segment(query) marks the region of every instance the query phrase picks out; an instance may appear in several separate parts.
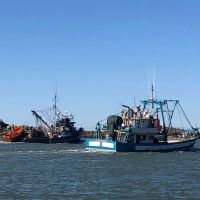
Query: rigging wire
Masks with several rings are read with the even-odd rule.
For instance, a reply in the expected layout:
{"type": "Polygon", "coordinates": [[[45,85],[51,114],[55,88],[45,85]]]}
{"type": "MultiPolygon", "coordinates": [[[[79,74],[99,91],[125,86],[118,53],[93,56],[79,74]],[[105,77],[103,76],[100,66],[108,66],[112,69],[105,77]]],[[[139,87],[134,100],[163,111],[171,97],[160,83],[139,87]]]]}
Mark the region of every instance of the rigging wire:
{"type": "Polygon", "coordinates": [[[24,122],[23,124],[28,124],[31,120],[32,119],[33,119],[32,115],[30,115],[24,122]]]}
{"type": "Polygon", "coordinates": [[[179,118],[182,126],[182,130],[183,128],[184,130],[183,123],[181,116],[182,112],[180,111],[179,107],[177,107],[178,111],[179,118]]]}

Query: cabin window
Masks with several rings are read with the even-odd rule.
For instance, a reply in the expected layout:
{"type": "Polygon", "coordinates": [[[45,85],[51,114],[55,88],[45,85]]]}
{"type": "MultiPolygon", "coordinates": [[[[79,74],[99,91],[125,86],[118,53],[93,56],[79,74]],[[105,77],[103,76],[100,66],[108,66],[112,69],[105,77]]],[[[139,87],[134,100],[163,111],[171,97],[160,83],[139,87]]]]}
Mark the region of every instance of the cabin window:
{"type": "Polygon", "coordinates": [[[154,122],[155,121],[149,121],[149,123],[148,127],[150,128],[154,128],[155,127],[154,122]]]}
{"type": "Polygon", "coordinates": [[[147,137],[145,135],[144,134],[143,139],[145,142],[147,137]]]}
{"type": "Polygon", "coordinates": [[[136,144],[140,144],[140,136],[138,134],[136,137],[136,144]]]}
{"type": "Polygon", "coordinates": [[[140,122],[138,121],[137,120],[135,124],[138,129],[140,126],[140,122]]]}

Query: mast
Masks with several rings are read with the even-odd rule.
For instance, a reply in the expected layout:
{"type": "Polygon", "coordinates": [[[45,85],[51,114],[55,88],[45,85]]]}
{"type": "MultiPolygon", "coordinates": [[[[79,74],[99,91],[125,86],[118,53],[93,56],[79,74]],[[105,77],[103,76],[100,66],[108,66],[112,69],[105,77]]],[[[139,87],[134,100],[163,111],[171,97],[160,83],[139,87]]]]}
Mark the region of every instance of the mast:
{"type": "Polygon", "coordinates": [[[151,92],[151,96],[152,106],[152,110],[154,107],[154,86],[152,82],[151,92]]]}
{"type": "Polygon", "coordinates": [[[57,100],[58,102],[57,95],[57,89],[55,85],[54,88],[54,96],[53,101],[54,105],[53,103],[54,113],[54,124],[55,122],[54,126],[56,132],[56,123],[58,114],[57,111],[57,100]]]}
{"type": "Polygon", "coordinates": [[[148,100],[150,104],[152,106],[152,110],[154,107],[155,102],[156,104],[155,100],[156,101],[155,97],[156,99],[155,88],[155,67],[149,66],[148,79],[148,89],[150,93],[148,98],[149,98],[148,100]]]}

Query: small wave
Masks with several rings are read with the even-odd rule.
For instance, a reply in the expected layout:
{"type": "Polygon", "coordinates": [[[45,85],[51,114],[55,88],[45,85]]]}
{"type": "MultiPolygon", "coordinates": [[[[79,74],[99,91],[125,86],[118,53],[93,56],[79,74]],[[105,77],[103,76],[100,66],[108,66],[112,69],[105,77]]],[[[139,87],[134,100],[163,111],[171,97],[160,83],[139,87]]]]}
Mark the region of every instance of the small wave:
{"type": "Polygon", "coordinates": [[[192,152],[200,152],[200,148],[194,148],[193,147],[192,152]]]}
{"type": "Polygon", "coordinates": [[[11,142],[0,141],[0,144],[11,144],[11,142]]]}
{"type": "Polygon", "coordinates": [[[49,150],[51,151],[47,150],[23,150],[15,151],[1,152],[0,154],[1,156],[10,155],[31,155],[29,154],[34,155],[42,155],[57,154],[78,154],[85,153],[84,149],[72,149],[68,150],[49,150]]]}
{"type": "Polygon", "coordinates": [[[84,153],[84,149],[69,149],[65,150],[55,150],[50,153],[59,154],[69,154],[69,153],[73,154],[80,153],[84,153]]]}
{"type": "Polygon", "coordinates": [[[101,154],[105,155],[110,154],[108,155],[113,154],[116,152],[109,151],[95,150],[89,149],[85,149],[84,148],[83,153],[92,154],[101,154]]]}
{"type": "Polygon", "coordinates": [[[177,153],[183,154],[184,152],[185,151],[180,151],[177,153]]]}
{"type": "Polygon", "coordinates": [[[23,142],[10,142],[2,141],[1,139],[0,144],[8,144],[6,145],[10,144],[8,145],[19,144],[23,144],[23,142]]]}

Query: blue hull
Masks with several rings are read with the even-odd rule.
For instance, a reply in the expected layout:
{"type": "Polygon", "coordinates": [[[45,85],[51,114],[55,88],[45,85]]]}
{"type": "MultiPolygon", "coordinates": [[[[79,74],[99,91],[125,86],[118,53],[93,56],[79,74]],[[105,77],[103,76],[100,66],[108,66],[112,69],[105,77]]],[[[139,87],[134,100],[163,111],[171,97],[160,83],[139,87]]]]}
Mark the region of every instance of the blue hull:
{"type": "Polygon", "coordinates": [[[115,142],[115,141],[104,140],[92,139],[87,139],[86,142],[86,149],[101,151],[105,151],[118,152],[131,152],[135,151],[135,145],[131,144],[115,142]]]}
{"type": "Polygon", "coordinates": [[[191,150],[194,146],[197,139],[193,139],[185,141],[180,142],[168,143],[148,144],[137,144],[125,143],[113,141],[105,140],[91,139],[87,139],[86,142],[86,149],[97,151],[102,151],[121,152],[165,152],[176,151],[180,150],[187,151],[191,150]]]}

